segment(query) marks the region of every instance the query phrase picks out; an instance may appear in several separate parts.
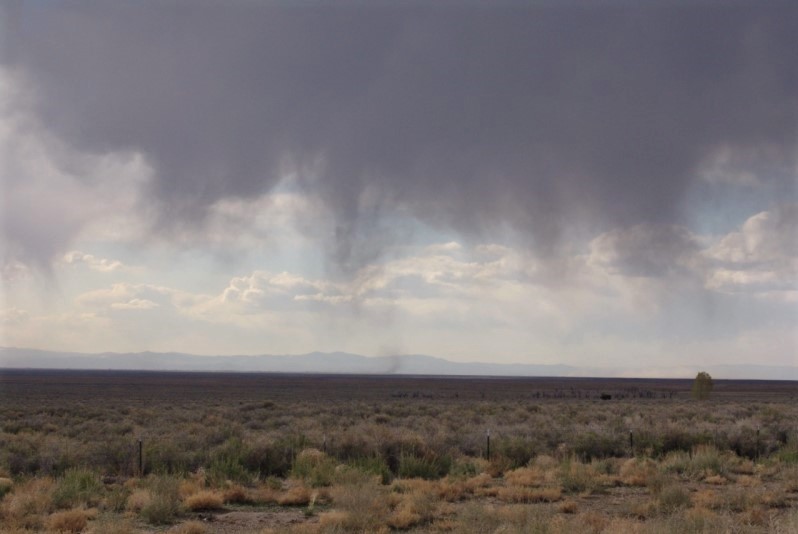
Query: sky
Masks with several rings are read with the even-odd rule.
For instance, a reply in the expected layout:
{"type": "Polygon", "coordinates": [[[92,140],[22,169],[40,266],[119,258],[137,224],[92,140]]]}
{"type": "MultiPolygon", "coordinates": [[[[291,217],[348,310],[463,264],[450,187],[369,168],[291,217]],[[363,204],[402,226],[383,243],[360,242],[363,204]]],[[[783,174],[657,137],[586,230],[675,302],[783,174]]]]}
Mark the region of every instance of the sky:
{"type": "Polygon", "coordinates": [[[428,354],[453,360],[628,367],[735,364],[798,365],[798,6],[791,2],[445,2],[437,3],[232,1],[118,2],[13,0],[0,4],[0,259],[0,346],[83,352],[177,351],[202,355],[267,354],[345,351],[367,355],[428,354]]]}

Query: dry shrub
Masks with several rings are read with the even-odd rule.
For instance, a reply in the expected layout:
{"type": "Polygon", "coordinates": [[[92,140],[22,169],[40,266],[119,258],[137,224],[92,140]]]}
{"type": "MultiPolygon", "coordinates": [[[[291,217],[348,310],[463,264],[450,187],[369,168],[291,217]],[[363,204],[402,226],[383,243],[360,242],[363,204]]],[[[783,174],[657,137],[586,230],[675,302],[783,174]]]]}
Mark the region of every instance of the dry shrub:
{"type": "Polygon", "coordinates": [[[707,490],[699,490],[692,495],[691,498],[693,505],[697,508],[717,508],[720,504],[717,492],[713,490],[705,489],[707,490]]]}
{"type": "Polygon", "coordinates": [[[465,481],[459,480],[444,479],[444,480],[438,482],[436,494],[438,498],[447,502],[452,502],[465,499],[467,495],[474,492],[467,486],[465,481]]]}
{"type": "Polygon", "coordinates": [[[221,509],[223,506],[223,498],[221,494],[215,491],[207,490],[202,490],[184,499],[184,503],[187,508],[192,511],[215,510],[221,509]]]}
{"type": "Polygon", "coordinates": [[[740,474],[751,475],[755,473],[755,465],[753,461],[746,459],[741,459],[737,462],[733,463],[730,467],[730,471],[735,474],[740,474]]]}
{"type": "Polygon", "coordinates": [[[627,516],[641,520],[646,520],[657,514],[657,507],[655,502],[651,500],[640,501],[636,500],[630,500],[622,508],[622,513],[627,516]]]}
{"type": "Polygon", "coordinates": [[[465,488],[472,492],[476,489],[488,487],[493,483],[493,479],[488,473],[482,473],[470,478],[465,481],[465,488]]]}
{"type": "Polygon", "coordinates": [[[564,501],[558,506],[558,512],[566,514],[574,514],[577,510],[578,507],[576,502],[572,500],[564,501]]]}
{"type": "Polygon", "coordinates": [[[658,496],[658,502],[661,509],[667,513],[673,512],[690,504],[690,492],[678,484],[671,484],[662,488],[658,496]]]}
{"type": "Polygon", "coordinates": [[[395,493],[388,493],[377,483],[364,481],[363,483],[336,486],[331,489],[333,503],[338,511],[346,513],[346,517],[342,528],[349,531],[362,532],[373,532],[383,529],[387,529],[387,520],[392,510],[402,500],[403,496],[395,493]]]}
{"type": "Polygon", "coordinates": [[[761,482],[758,478],[746,475],[738,476],[736,481],[737,485],[745,487],[756,487],[761,486],[761,482]]]}
{"type": "Polygon", "coordinates": [[[579,522],[583,524],[587,532],[595,533],[597,534],[605,531],[609,525],[610,521],[607,516],[599,512],[594,511],[590,511],[579,516],[579,522]]]}
{"type": "Polygon", "coordinates": [[[287,505],[305,505],[309,503],[311,498],[311,491],[306,487],[301,485],[297,485],[290,488],[284,493],[277,498],[277,503],[284,506],[287,505]]]}
{"type": "Polygon", "coordinates": [[[772,491],[767,491],[762,494],[760,500],[761,504],[767,507],[772,508],[784,508],[790,505],[788,502],[787,497],[784,493],[780,492],[772,491]]]}
{"type": "Polygon", "coordinates": [[[253,504],[276,504],[281,494],[279,489],[276,489],[270,486],[260,486],[253,489],[248,492],[250,499],[253,504]]]}
{"type": "Polygon", "coordinates": [[[418,513],[406,508],[401,508],[394,511],[389,517],[387,523],[392,528],[402,530],[408,529],[420,523],[422,518],[418,513]]]}
{"type": "Polygon", "coordinates": [[[542,482],[543,474],[539,467],[529,467],[527,468],[519,468],[505,473],[504,478],[507,483],[512,486],[539,486],[542,482]]]}
{"type": "Polygon", "coordinates": [[[73,509],[54,513],[50,515],[47,521],[47,526],[49,530],[62,533],[77,533],[81,532],[87,527],[89,519],[95,517],[97,513],[83,509],[73,509]]]}
{"type": "Polygon", "coordinates": [[[743,514],[744,522],[752,526],[759,526],[759,527],[767,525],[769,520],[767,510],[760,508],[754,508],[750,510],[743,514]]]}
{"type": "Polygon", "coordinates": [[[647,485],[650,478],[656,475],[657,470],[656,465],[651,459],[641,459],[633,458],[627,460],[621,465],[620,472],[620,479],[622,483],[628,486],[636,486],[643,487],[647,485]]]}
{"type": "Polygon", "coordinates": [[[36,478],[15,487],[13,491],[7,495],[0,504],[0,516],[6,524],[15,524],[27,528],[36,528],[40,526],[42,518],[48,513],[52,506],[52,493],[55,482],[49,478],[36,478]]]}
{"type": "Polygon", "coordinates": [[[319,514],[319,523],[322,528],[333,530],[343,529],[349,522],[350,514],[347,512],[334,510],[319,514]]]}
{"type": "Polygon", "coordinates": [[[184,480],[179,483],[178,489],[178,493],[181,500],[185,500],[190,496],[195,494],[199,492],[204,486],[198,483],[194,480],[184,480]]]}
{"type": "Polygon", "coordinates": [[[401,480],[393,485],[393,491],[388,498],[388,505],[394,508],[387,521],[388,525],[397,529],[407,529],[413,526],[431,522],[436,514],[437,502],[441,494],[441,483],[418,479],[401,480]]]}
{"type": "Polygon", "coordinates": [[[138,513],[152,502],[152,493],[146,489],[139,489],[131,493],[127,500],[126,509],[129,511],[138,513]]]}
{"type": "Polygon", "coordinates": [[[242,486],[236,484],[225,488],[222,494],[224,503],[247,504],[251,504],[255,501],[248,490],[242,486]]]}
{"type": "Polygon", "coordinates": [[[548,502],[554,502],[559,501],[562,497],[562,490],[559,488],[540,488],[534,489],[522,487],[504,487],[498,489],[497,498],[502,501],[509,503],[525,503],[548,502]]]}
{"type": "Polygon", "coordinates": [[[188,521],[177,526],[167,531],[172,534],[206,534],[208,531],[206,525],[199,521],[188,521]]]}

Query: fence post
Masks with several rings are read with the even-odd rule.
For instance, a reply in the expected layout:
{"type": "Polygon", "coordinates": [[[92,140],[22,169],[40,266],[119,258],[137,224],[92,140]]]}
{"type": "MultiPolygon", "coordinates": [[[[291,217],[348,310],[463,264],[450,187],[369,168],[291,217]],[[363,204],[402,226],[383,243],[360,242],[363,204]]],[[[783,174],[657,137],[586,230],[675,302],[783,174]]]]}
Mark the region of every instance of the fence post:
{"type": "Polygon", "coordinates": [[[138,468],[139,476],[143,476],[143,445],[141,437],[138,441],[138,468]]]}
{"type": "Polygon", "coordinates": [[[486,429],[486,442],[487,446],[486,451],[486,457],[489,461],[490,459],[490,429],[486,429]]]}

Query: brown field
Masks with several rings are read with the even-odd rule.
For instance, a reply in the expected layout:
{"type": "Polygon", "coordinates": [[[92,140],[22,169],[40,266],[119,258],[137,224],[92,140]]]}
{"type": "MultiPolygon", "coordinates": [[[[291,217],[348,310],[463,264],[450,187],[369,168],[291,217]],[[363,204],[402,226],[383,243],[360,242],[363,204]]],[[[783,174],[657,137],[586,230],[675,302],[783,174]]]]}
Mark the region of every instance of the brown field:
{"type": "Polygon", "coordinates": [[[347,376],[0,370],[0,532],[462,532],[798,532],[798,382],[717,380],[709,401],[691,399],[691,380],[347,376]],[[486,432],[490,428],[490,456],[486,432]]]}

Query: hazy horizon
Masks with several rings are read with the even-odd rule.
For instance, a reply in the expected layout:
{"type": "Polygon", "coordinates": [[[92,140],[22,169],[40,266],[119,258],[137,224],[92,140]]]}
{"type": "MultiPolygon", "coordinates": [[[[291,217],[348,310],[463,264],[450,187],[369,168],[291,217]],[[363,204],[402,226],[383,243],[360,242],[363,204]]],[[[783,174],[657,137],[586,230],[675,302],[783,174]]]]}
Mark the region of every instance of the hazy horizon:
{"type": "Polygon", "coordinates": [[[100,3],[79,1],[64,3],[5,2],[0,7],[0,346],[75,353],[298,354],[339,351],[372,356],[427,354],[451,361],[622,369],[709,368],[722,365],[798,367],[798,32],[798,5],[777,2],[673,3],[635,6],[625,2],[548,2],[450,3],[440,6],[308,2],[158,3],[100,3]]]}

